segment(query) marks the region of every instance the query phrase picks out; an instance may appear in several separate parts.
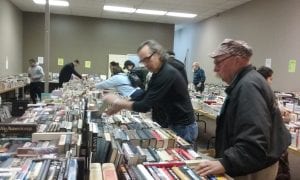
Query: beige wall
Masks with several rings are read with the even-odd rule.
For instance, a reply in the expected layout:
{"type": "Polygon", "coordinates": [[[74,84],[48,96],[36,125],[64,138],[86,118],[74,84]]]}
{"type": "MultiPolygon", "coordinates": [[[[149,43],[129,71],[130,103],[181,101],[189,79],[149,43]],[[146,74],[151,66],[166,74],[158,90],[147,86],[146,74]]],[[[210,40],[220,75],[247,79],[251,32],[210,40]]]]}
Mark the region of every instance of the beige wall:
{"type": "MultiPolygon", "coordinates": [[[[51,72],[59,72],[61,67],[57,65],[57,58],[61,57],[65,59],[65,63],[70,62],[77,58],[83,62],[77,70],[81,73],[89,73],[106,74],[108,65],[108,54],[129,54],[136,53],[137,46],[143,41],[149,39],[154,39],[160,42],[167,48],[173,48],[174,29],[174,25],[166,24],[151,23],[127,21],[94,18],[71,16],[55,15],[51,15],[50,65],[49,70],[51,72]],[[83,61],[86,60],[90,60],[93,68],[89,69],[84,68],[83,61]]],[[[24,41],[23,45],[24,59],[28,59],[32,57],[43,56],[44,52],[44,14],[25,12],[23,15],[23,30],[24,28],[23,35],[24,41]]],[[[28,66],[24,63],[24,68],[28,66]]]]}
{"type": "MultiPolygon", "coordinates": [[[[175,32],[174,49],[180,57],[184,57],[186,48],[190,49],[189,61],[198,60],[205,69],[208,77],[207,82],[222,82],[216,78],[213,72],[213,64],[211,59],[207,55],[225,38],[241,39],[246,41],[254,48],[254,55],[251,62],[258,67],[265,64],[265,58],[272,58],[272,67],[275,72],[273,79],[273,89],[277,90],[294,91],[300,91],[300,39],[300,13],[299,9],[300,5],[300,1],[296,0],[253,0],[253,1],[233,9],[214,17],[210,18],[205,21],[188,26],[175,32]],[[291,59],[297,59],[296,73],[288,73],[288,62],[291,59]],[[183,43],[181,39],[190,39],[189,42],[183,43]]],[[[191,78],[193,72],[189,71],[189,77],[191,78]]]]}
{"type": "Polygon", "coordinates": [[[7,75],[18,74],[22,72],[22,35],[22,12],[16,8],[13,4],[6,0],[0,0],[0,75],[7,75]],[[6,58],[8,62],[8,70],[6,67],[6,58]]]}

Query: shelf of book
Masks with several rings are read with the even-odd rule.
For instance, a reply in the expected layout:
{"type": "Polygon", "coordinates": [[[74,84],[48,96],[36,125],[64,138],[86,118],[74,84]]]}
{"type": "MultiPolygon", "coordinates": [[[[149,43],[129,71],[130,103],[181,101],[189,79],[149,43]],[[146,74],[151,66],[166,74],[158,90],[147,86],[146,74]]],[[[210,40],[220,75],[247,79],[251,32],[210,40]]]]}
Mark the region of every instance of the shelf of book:
{"type": "Polygon", "coordinates": [[[0,90],[0,94],[5,93],[10,91],[17,90],[20,88],[24,88],[26,86],[24,85],[20,86],[18,86],[10,88],[8,88],[0,90]]]}

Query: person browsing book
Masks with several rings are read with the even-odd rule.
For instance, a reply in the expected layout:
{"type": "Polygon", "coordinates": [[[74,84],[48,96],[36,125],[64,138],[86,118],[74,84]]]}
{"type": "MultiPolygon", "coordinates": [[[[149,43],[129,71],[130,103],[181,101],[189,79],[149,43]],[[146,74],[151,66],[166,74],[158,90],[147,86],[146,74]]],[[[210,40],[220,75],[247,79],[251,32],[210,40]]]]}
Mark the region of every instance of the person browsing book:
{"type": "Polygon", "coordinates": [[[132,61],[128,60],[127,59],[124,63],[124,65],[123,69],[127,69],[128,73],[131,74],[135,74],[139,79],[141,83],[140,86],[140,88],[145,89],[146,81],[146,77],[148,73],[148,70],[144,67],[136,67],[134,63],[132,61]]]}
{"type": "Polygon", "coordinates": [[[38,65],[35,59],[30,59],[29,62],[30,65],[28,69],[28,75],[30,79],[30,86],[29,84],[30,90],[30,96],[34,104],[37,102],[37,99],[38,97],[40,101],[41,99],[41,94],[43,91],[43,85],[42,81],[44,76],[44,72],[42,67],[38,65]]]}
{"type": "Polygon", "coordinates": [[[201,94],[204,90],[205,86],[204,84],[206,79],[205,72],[200,66],[201,65],[197,62],[194,62],[192,66],[193,72],[193,83],[196,91],[200,91],[201,94]]]}
{"type": "Polygon", "coordinates": [[[236,180],[255,180],[274,180],[276,176],[278,167],[278,161],[282,154],[288,147],[291,141],[291,137],[282,120],[281,114],[276,102],[275,96],[267,82],[253,67],[250,63],[250,59],[252,55],[252,49],[246,42],[229,39],[225,39],[213,53],[209,56],[214,59],[214,71],[223,81],[229,85],[225,90],[227,96],[216,121],[216,134],[215,147],[217,160],[213,161],[206,161],[197,165],[194,170],[202,176],[226,173],[231,176],[236,180]]]}
{"type": "Polygon", "coordinates": [[[112,76],[108,79],[99,83],[95,84],[96,89],[106,89],[115,88],[119,94],[126,97],[130,97],[131,100],[135,100],[141,98],[144,92],[141,88],[132,86],[127,74],[123,72],[122,68],[119,65],[119,63],[113,61],[111,62],[110,63],[110,69],[112,73],[112,76]]]}
{"type": "Polygon", "coordinates": [[[77,59],[72,62],[64,65],[59,74],[59,87],[62,87],[62,84],[69,81],[71,78],[72,74],[73,74],[79,78],[82,79],[82,77],[75,69],[75,67],[79,65],[80,64],[79,59],[78,61],[77,59]]]}
{"type": "MultiPolygon", "coordinates": [[[[184,79],[186,83],[186,85],[188,85],[188,81],[186,72],[184,63],[183,63],[179,60],[175,58],[175,54],[172,50],[168,50],[167,53],[167,54],[169,57],[167,58],[167,62],[176,69],[178,70],[184,79]]],[[[158,123],[161,127],[166,128],[168,127],[168,122],[166,121],[166,117],[167,117],[163,109],[164,108],[161,108],[159,104],[155,104],[158,106],[153,106],[152,109],[152,120],[158,123]]]]}
{"type": "Polygon", "coordinates": [[[167,56],[162,46],[157,42],[153,40],[147,40],[140,45],[137,51],[137,53],[140,59],[140,63],[143,63],[148,70],[153,73],[144,95],[142,99],[137,101],[128,101],[112,94],[104,96],[104,100],[112,105],[107,111],[108,115],[114,114],[118,112],[122,109],[132,110],[138,112],[149,112],[153,106],[159,104],[166,115],[165,121],[168,123],[168,127],[176,132],[175,133],[193,145],[198,135],[198,128],[194,118],[194,114],[186,83],[180,72],[170,65],[167,61],[167,56]]]}
{"type": "MultiPolygon", "coordinates": [[[[288,151],[285,151],[279,160],[279,166],[276,179],[279,180],[288,179],[286,180],[290,179],[290,172],[288,156],[288,151]]],[[[271,86],[273,78],[273,70],[269,67],[265,66],[261,66],[257,71],[258,72],[264,77],[270,86],[271,86]]],[[[284,110],[285,109],[281,109],[281,112],[283,120],[286,123],[288,123],[290,119],[289,118],[289,112],[284,110]]]]}

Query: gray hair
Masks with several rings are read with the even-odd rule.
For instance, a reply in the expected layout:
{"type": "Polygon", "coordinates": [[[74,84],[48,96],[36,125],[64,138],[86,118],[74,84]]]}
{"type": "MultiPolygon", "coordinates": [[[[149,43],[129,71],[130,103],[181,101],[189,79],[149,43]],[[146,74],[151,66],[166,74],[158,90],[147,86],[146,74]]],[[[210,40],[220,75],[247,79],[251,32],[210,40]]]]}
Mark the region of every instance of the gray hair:
{"type": "Polygon", "coordinates": [[[166,52],[161,44],[154,40],[147,40],[143,42],[142,42],[138,48],[137,51],[138,53],[143,47],[148,46],[152,53],[156,53],[160,55],[161,56],[161,60],[165,60],[169,57],[168,56],[166,52]]]}

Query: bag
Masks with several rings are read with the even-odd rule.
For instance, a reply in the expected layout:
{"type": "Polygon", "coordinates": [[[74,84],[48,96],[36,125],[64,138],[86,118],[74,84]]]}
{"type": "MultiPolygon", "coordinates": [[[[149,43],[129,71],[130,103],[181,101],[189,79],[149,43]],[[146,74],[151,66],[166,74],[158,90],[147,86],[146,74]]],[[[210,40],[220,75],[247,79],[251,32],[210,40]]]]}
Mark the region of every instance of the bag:
{"type": "Polygon", "coordinates": [[[130,82],[133,87],[138,87],[142,88],[143,86],[143,84],[139,77],[134,73],[130,72],[132,73],[128,73],[128,77],[130,82]]]}

